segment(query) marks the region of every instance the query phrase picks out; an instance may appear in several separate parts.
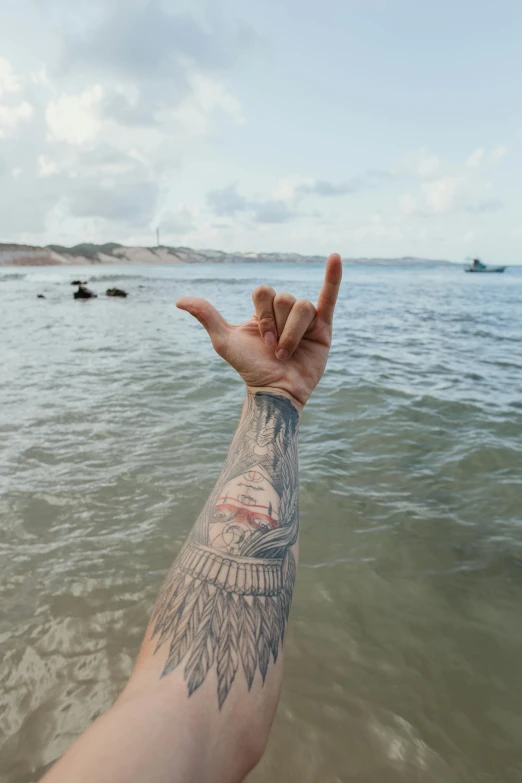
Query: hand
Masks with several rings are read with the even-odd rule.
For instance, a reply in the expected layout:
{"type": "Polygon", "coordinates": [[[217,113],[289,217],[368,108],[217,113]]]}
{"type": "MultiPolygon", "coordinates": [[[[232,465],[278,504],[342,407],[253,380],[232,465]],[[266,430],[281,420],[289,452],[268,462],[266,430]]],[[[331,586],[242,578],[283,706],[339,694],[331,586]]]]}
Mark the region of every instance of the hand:
{"type": "Polygon", "coordinates": [[[183,297],[177,301],[177,307],[196,317],[208,332],[215,350],[223,358],[240,374],[248,387],[280,390],[290,395],[301,405],[305,404],[324,372],[331,342],[333,315],[342,276],[342,263],[339,255],[333,254],[328,258],[323,286],[319,296],[317,308],[308,300],[299,300],[287,293],[277,294],[270,286],[259,286],[252,295],[256,313],[247,321],[236,326],[227,323],[218,311],[207,300],[190,297],[183,297]]]}

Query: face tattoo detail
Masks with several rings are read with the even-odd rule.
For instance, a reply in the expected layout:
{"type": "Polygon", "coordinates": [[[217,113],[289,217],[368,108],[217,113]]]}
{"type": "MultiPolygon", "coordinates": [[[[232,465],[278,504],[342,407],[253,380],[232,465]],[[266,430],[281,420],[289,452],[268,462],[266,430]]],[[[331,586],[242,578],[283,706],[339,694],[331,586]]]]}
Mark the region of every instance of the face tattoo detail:
{"type": "Polygon", "coordinates": [[[257,465],[226,484],[216,503],[209,527],[209,541],[212,548],[234,555],[239,555],[244,545],[253,533],[258,530],[268,532],[279,527],[279,497],[262,467],[257,465]]]}

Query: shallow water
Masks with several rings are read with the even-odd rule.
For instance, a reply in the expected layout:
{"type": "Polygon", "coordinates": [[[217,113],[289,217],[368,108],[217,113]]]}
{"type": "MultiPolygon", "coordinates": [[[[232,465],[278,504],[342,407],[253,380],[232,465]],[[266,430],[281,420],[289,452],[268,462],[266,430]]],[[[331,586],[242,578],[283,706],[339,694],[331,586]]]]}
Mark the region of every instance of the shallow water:
{"type": "MultiPolygon", "coordinates": [[[[522,599],[522,268],[499,276],[465,276],[460,268],[347,267],[338,309],[333,350],[327,373],[305,412],[301,438],[301,562],[287,647],[284,691],[265,761],[251,776],[252,783],[514,783],[522,780],[522,629],[520,606],[522,599]]],[[[0,269],[0,778],[3,783],[31,783],[116,696],[128,675],[160,583],[215,480],[238,417],[243,392],[231,369],[214,356],[202,328],[173,305],[178,294],[210,297],[231,321],[250,315],[250,290],[262,281],[307,298],[316,296],[322,273],[320,266],[199,266],[0,269]],[[95,291],[119,284],[131,292],[128,300],[73,301],[70,279],[89,279],[95,291]]]]}

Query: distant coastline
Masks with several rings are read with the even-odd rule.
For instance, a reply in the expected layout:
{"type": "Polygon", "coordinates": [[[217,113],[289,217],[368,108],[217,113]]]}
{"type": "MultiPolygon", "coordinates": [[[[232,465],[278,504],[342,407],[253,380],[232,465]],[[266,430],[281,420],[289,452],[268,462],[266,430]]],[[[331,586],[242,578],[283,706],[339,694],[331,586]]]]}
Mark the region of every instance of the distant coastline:
{"type": "MultiPolygon", "coordinates": [[[[70,247],[50,245],[44,247],[25,245],[0,243],[0,266],[44,266],[130,264],[154,264],[241,263],[321,263],[327,259],[323,256],[311,256],[294,253],[230,253],[212,250],[196,250],[185,247],[173,247],[162,245],[156,247],[126,246],[115,243],[108,243],[100,245],[85,243],[70,247]]],[[[392,259],[378,258],[347,258],[344,262],[355,264],[401,264],[431,266],[447,265],[452,263],[445,260],[432,260],[409,257],[392,259]]]]}

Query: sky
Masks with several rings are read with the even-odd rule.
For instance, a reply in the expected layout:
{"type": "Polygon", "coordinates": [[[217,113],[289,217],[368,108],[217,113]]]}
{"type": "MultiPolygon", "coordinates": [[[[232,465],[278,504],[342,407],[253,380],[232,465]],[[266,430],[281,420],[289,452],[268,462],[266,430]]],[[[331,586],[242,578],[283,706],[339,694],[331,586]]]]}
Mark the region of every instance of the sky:
{"type": "Polygon", "coordinates": [[[522,263],[522,2],[516,0],[151,0],[2,0],[0,32],[0,241],[33,244],[95,242],[154,245],[158,225],[162,244],[247,252],[341,253],[346,257],[425,257],[461,261],[475,254],[489,262],[522,263]]]}

